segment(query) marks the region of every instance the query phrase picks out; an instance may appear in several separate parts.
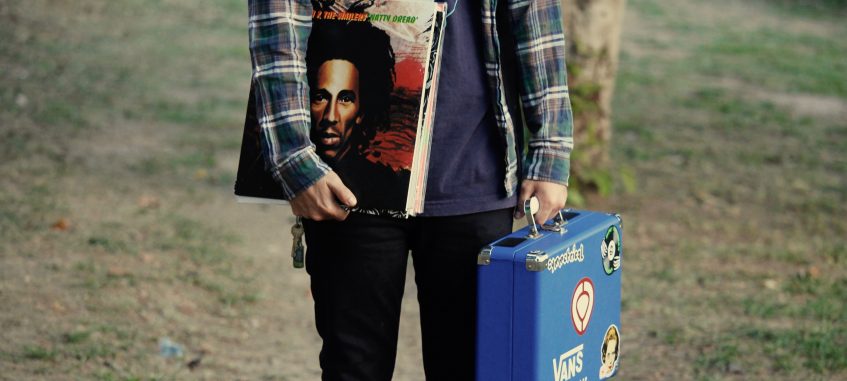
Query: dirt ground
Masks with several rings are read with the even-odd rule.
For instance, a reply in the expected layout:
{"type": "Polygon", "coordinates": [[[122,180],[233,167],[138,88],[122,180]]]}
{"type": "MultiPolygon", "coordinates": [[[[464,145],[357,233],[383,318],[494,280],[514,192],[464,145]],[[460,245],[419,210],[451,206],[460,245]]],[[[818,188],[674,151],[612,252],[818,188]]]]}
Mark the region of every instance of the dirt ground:
{"type": "MultiPolygon", "coordinates": [[[[291,266],[291,213],[287,207],[235,203],[232,191],[250,72],[244,2],[231,0],[165,0],[140,3],[84,0],[71,4],[54,0],[0,3],[0,244],[0,380],[317,380],[320,341],[314,328],[308,274],[291,266]],[[160,355],[160,341],[166,337],[180,346],[184,355],[173,359],[160,355]]],[[[614,120],[615,191],[608,195],[587,195],[584,208],[621,212],[625,225],[622,380],[847,380],[847,308],[847,246],[845,242],[847,99],[844,32],[838,11],[798,10],[766,2],[630,0],[626,14],[614,120]]],[[[395,381],[423,381],[415,288],[410,274],[404,301],[395,381]]]]}

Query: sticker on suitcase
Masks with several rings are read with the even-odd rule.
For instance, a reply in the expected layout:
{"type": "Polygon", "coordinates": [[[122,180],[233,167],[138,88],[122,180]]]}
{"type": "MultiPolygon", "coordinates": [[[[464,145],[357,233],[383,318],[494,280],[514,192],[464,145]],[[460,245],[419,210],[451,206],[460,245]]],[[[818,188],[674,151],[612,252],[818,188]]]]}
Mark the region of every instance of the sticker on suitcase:
{"type": "Polygon", "coordinates": [[[584,245],[580,242],[578,248],[575,242],[571,247],[567,248],[562,254],[548,260],[547,265],[547,269],[552,273],[571,263],[583,262],[585,257],[584,254],[584,245]]]}
{"type": "Polygon", "coordinates": [[[601,348],[600,360],[602,365],[599,371],[599,379],[605,379],[614,375],[619,365],[620,351],[620,335],[617,327],[613,324],[607,328],[601,348]]]}
{"type": "Polygon", "coordinates": [[[621,267],[621,249],[620,234],[616,226],[609,227],[601,244],[601,252],[603,268],[606,275],[611,275],[621,267]]]}
{"type": "Polygon", "coordinates": [[[560,355],[558,359],[554,358],[553,361],[553,365],[554,379],[557,381],[571,381],[583,370],[583,351],[584,345],[581,344],[560,355]]]}
{"type": "Polygon", "coordinates": [[[572,296],[571,305],[571,320],[576,333],[581,336],[586,332],[593,311],[594,303],[594,284],[590,278],[585,277],[578,282],[572,296]]]}

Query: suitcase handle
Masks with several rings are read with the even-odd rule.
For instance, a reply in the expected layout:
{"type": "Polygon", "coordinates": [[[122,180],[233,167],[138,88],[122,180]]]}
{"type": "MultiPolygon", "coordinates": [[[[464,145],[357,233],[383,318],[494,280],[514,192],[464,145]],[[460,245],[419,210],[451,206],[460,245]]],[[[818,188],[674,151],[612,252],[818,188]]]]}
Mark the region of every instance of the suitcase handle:
{"type": "MultiPolygon", "coordinates": [[[[538,238],[541,236],[538,230],[537,224],[535,222],[534,214],[539,210],[539,202],[536,197],[532,197],[524,202],[524,213],[527,220],[527,223],[530,228],[530,232],[527,237],[533,239],[538,238]]],[[[568,223],[563,217],[561,210],[559,210],[553,220],[553,224],[542,224],[541,229],[556,232],[562,232],[564,227],[568,223]]]]}

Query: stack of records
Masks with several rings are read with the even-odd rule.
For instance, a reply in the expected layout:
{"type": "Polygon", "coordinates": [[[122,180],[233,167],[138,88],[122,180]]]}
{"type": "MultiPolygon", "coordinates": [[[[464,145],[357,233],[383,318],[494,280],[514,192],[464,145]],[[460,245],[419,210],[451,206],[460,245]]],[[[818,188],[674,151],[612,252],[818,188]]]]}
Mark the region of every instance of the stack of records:
{"type": "MultiPolygon", "coordinates": [[[[423,212],[430,148],[434,118],[446,4],[425,1],[379,0],[375,2],[356,2],[346,7],[331,1],[313,1],[314,9],[306,56],[307,75],[310,89],[311,139],[319,156],[337,173],[345,185],[356,195],[358,203],[353,212],[406,217],[423,212]]],[[[283,198],[282,190],[267,170],[261,146],[261,129],[256,117],[256,106],[251,88],[235,190],[240,202],[280,202],[283,198]]]]}

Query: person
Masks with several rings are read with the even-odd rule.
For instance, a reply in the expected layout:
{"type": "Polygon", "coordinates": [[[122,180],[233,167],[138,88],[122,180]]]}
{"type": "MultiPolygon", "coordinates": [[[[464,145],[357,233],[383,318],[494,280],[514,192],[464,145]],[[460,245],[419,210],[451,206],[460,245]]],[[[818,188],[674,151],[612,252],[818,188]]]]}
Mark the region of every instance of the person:
{"type": "Polygon", "coordinates": [[[394,56],[389,37],[386,33],[367,22],[344,23],[333,20],[316,20],[309,37],[306,56],[307,77],[310,90],[310,114],[311,126],[310,139],[315,145],[318,156],[333,168],[347,188],[359,196],[359,202],[372,208],[402,209],[406,202],[405,193],[411,173],[408,169],[395,170],[366,158],[366,150],[377,131],[388,129],[389,101],[394,79],[394,56]]]}
{"type": "MultiPolygon", "coordinates": [[[[358,67],[349,61],[340,59],[333,59],[322,62],[316,70],[315,79],[310,76],[311,98],[311,116],[312,126],[311,139],[316,145],[318,154],[324,161],[336,163],[343,160],[357,140],[365,140],[360,138],[364,129],[361,125],[362,117],[359,108],[359,78],[358,67]]],[[[361,152],[358,146],[350,156],[361,156],[361,152]]]]}
{"type": "Polygon", "coordinates": [[[620,340],[618,331],[616,326],[612,325],[608,329],[604,337],[604,340],[601,349],[601,362],[602,364],[599,373],[599,379],[603,379],[611,377],[617,368],[620,348],[619,344],[620,340]]]}
{"type": "MultiPolygon", "coordinates": [[[[512,216],[522,218],[522,210],[513,207],[535,196],[541,205],[534,218],[541,224],[566,205],[570,153],[572,149],[572,115],[569,102],[564,59],[565,48],[559,0],[474,0],[448,1],[452,13],[447,22],[424,213],[407,219],[352,213],[338,205],[356,206],[356,196],[320,156],[310,138],[309,90],[304,62],[313,6],[309,0],[249,0],[249,34],[257,107],[269,170],[290,201],[294,215],[303,217],[307,243],[306,268],[310,276],[317,330],[323,341],[320,357],[323,380],[391,380],[395,361],[400,313],[409,251],[413,260],[420,312],[424,368],[427,380],[473,380],[475,359],[476,255],[483,246],[512,231],[512,216]],[[527,132],[526,143],[518,119],[522,115],[527,132]],[[516,109],[519,96],[522,110],[516,109]]],[[[315,6],[324,6],[334,0],[323,0],[315,6]]],[[[343,8],[349,0],[338,0],[343,8]]]]}

